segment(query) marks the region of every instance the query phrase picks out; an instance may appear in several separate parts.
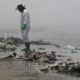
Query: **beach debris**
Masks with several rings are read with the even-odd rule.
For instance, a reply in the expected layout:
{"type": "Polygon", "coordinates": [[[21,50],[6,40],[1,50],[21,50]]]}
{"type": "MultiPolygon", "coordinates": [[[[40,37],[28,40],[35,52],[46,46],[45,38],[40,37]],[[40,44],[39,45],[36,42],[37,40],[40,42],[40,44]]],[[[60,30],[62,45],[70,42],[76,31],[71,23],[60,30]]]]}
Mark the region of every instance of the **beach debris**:
{"type": "Polygon", "coordinates": [[[5,42],[0,42],[0,51],[5,52],[6,51],[6,47],[5,42]]]}
{"type": "Polygon", "coordinates": [[[52,52],[48,54],[47,52],[41,52],[37,51],[39,52],[35,51],[31,51],[33,52],[29,52],[32,54],[25,54],[26,58],[26,60],[31,61],[36,61],[48,63],[51,62],[55,62],[56,61],[56,57],[55,52],[52,51],[52,52]]]}
{"type": "Polygon", "coordinates": [[[80,62],[68,61],[64,62],[57,63],[49,64],[48,64],[42,67],[41,66],[41,71],[45,73],[48,73],[49,71],[54,72],[65,74],[72,75],[78,77],[76,76],[80,77],[80,62]]]}
{"type": "Polygon", "coordinates": [[[54,64],[50,64],[48,65],[51,71],[55,71],[53,70],[57,71],[59,67],[59,64],[55,63],[54,64]]]}
{"type": "Polygon", "coordinates": [[[41,62],[49,63],[49,59],[47,57],[43,56],[38,60],[41,62]]]}
{"type": "Polygon", "coordinates": [[[7,44],[6,46],[6,50],[9,51],[14,51],[18,48],[13,44],[7,44]]]}
{"type": "Polygon", "coordinates": [[[38,48],[38,50],[45,50],[45,48],[38,48]]]}
{"type": "Polygon", "coordinates": [[[6,56],[2,58],[0,58],[0,60],[4,60],[11,59],[15,58],[17,54],[15,53],[17,52],[13,52],[13,54],[6,56]]]}
{"type": "Polygon", "coordinates": [[[0,51],[6,51],[4,52],[9,51],[15,51],[17,49],[16,45],[13,44],[13,41],[9,40],[6,39],[6,41],[0,42],[0,51]]]}
{"type": "Polygon", "coordinates": [[[69,61],[67,62],[66,62],[59,64],[58,72],[61,73],[70,74],[70,75],[79,76],[80,72],[80,62],[77,62],[69,61]],[[76,74],[77,75],[75,75],[75,74],[76,74]]]}
{"type": "Polygon", "coordinates": [[[47,65],[46,64],[45,66],[41,67],[40,71],[41,69],[41,72],[48,73],[49,71],[49,66],[47,65]]]}

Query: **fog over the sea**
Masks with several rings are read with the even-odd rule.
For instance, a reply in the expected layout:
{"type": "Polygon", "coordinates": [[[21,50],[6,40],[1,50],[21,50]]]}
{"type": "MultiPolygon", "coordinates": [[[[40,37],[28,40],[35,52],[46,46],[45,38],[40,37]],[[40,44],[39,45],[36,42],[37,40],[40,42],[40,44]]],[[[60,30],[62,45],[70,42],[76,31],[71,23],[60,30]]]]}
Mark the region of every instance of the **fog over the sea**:
{"type": "Polygon", "coordinates": [[[20,30],[20,14],[17,10],[16,12],[15,9],[17,5],[18,4],[22,3],[23,4],[27,7],[29,12],[31,16],[31,29],[34,30],[50,30],[58,32],[69,33],[79,33],[80,31],[80,0],[1,0],[0,3],[0,31],[9,30],[20,30]]]}

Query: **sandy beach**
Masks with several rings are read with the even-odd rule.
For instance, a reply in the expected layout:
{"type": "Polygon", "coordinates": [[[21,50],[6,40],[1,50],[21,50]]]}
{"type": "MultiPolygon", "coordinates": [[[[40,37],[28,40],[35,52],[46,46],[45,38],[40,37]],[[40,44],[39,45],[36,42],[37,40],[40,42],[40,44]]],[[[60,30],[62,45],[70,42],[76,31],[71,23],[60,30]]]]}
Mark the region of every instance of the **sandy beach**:
{"type": "MultiPolygon", "coordinates": [[[[0,80],[80,80],[80,78],[76,78],[75,76],[75,78],[63,75],[57,74],[51,74],[50,76],[50,73],[40,73],[42,74],[39,73],[35,74],[31,73],[27,73],[24,69],[23,71],[17,68],[20,66],[17,67],[16,63],[17,61],[11,61],[7,60],[9,61],[0,61],[0,80]]],[[[18,62],[19,62],[20,61],[18,61],[18,62]]]]}
{"type": "MultiPolygon", "coordinates": [[[[29,73],[23,72],[17,69],[15,64],[15,61],[11,62],[11,61],[0,61],[0,80],[49,80],[50,79],[50,80],[55,80],[55,78],[53,76],[52,79],[51,78],[50,76],[44,75],[43,74],[29,74],[29,73]]],[[[57,79],[56,80],[57,80],[57,79]]]]}
{"type": "MultiPolygon", "coordinates": [[[[67,75],[63,73],[64,74],[58,73],[56,73],[53,71],[46,73],[40,72],[42,73],[37,72],[39,73],[35,73],[31,72],[33,73],[29,72],[31,73],[27,72],[30,70],[26,67],[28,67],[27,61],[23,61],[22,59],[17,59],[17,56],[16,58],[8,60],[0,60],[0,80],[80,80],[80,77],[75,77],[74,75],[74,77],[71,75],[67,75]]],[[[75,50],[77,51],[75,55],[75,53],[71,53],[71,50],[67,48],[63,47],[58,48],[53,45],[38,45],[40,46],[36,45],[31,45],[31,49],[33,50],[34,49],[37,51],[42,51],[40,52],[46,51],[44,52],[49,53],[47,55],[51,53],[51,51],[56,51],[56,53],[55,53],[58,59],[59,59],[58,63],[60,60],[66,61],[67,59],[68,57],[69,59],[71,55],[72,60],[75,61],[80,60],[80,50],[75,50]],[[43,50],[38,50],[40,49],[45,49],[43,50]],[[59,54],[59,58],[58,56],[59,54]]],[[[0,58],[10,55],[12,55],[12,52],[10,51],[6,51],[4,52],[0,51],[0,58]]],[[[20,50],[25,47],[23,45],[18,47],[17,48],[16,52],[18,55],[22,55],[23,53],[24,52],[20,50]]],[[[38,67],[44,67],[42,66],[38,65],[40,66],[38,67]]]]}

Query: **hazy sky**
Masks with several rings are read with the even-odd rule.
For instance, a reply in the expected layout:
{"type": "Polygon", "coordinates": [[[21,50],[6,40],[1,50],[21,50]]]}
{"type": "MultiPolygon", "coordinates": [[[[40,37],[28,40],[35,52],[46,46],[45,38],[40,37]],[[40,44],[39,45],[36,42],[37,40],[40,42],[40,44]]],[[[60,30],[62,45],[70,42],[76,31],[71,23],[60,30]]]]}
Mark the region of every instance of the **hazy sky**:
{"type": "Polygon", "coordinates": [[[32,29],[52,29],[68,31],[68,30],[71,31],[76,32],[74,31],[79,32],[80,32],[80,0],[1,0],[0,3],[0,29],[18,29],[16,30],[20,29],[20,13],[17,11],[15,11],[16,5],[20,3],[25,4],[28,9],[29,12],[31,16],[31,25],[32,29]]]}

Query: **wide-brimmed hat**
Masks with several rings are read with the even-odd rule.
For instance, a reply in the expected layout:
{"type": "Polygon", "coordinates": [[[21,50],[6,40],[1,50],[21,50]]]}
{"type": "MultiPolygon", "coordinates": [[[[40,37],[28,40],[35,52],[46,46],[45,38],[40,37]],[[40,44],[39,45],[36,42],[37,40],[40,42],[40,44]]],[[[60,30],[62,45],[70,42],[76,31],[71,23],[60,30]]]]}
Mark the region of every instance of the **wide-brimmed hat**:
{"type": "Polygon", "coordinates": [[[20,4],[18,5],[17,6],[16,10],[21,9],[19,8],[24,8],[25,10],[26,7],[24,5],[20,4]]]}

